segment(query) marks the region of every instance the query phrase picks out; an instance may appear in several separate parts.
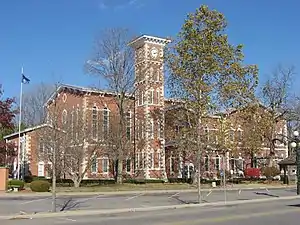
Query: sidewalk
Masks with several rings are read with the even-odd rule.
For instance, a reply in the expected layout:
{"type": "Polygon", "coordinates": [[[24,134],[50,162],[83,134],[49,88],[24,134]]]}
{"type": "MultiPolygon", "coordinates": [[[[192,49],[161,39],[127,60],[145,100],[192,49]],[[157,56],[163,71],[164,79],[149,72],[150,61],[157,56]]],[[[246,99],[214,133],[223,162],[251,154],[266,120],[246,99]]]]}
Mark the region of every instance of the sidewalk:
{"type": "MultiPolygon", "coordinates": [[[[179,193],[188,193],[197,192],[197,187],[192,189],[172,189],[158,190],[152,189],[125,191],[109,191],[79,192],[74,191],[64,192],[57,192],[56,196],[77,196],[75,197],[84,196],[98,195],[113,196],[118,195],[118,196],[122,195],[143,194],[156,194],[179,193]]],[[[267,189],[269,190],[276,189],[284,189],[295,188],[297,185],[279,185],[257,184],[242,184],[240,185],[234,185],[226,187],[226,191],[236,191],[241,189],[244,190],[267,189]]],[[[30,198],[35,197],[49,197],[53,194],[50,192],[45,193],[23,192],[14,192],[8,193],[0,192],[0,198],[22,198],[26,197],[30,198]]],[[[224,187],[209,188],[206,186],[201,189],[201,191],[209,191],[213,190],[216,191],[224,191],[224,187]]]]}

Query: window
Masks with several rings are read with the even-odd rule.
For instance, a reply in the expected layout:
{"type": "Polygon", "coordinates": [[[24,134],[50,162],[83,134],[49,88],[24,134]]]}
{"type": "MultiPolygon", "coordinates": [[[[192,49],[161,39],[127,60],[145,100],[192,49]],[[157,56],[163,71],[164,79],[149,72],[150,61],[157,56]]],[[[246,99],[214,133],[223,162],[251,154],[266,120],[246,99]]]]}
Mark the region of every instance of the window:
{"type": "Polygon", "coordinates": [[[229,131],[229,139],[232,143],[234,140],[234,130],[232,129],[230,130],[229,131]]]}
{"type": "Polygon", "coordinates": [[[243,135],[242,130],[238,130],[238,134],[236,135],[238,135],[237,140],[238,138],[238,142],[242,142],[243,135]]]}
{"type": "Polygon", "coordinates": [[[156,81],[160,81],[160,71],[158,69],[156,72],[156,81]]]}
{"type": "Polygon", "coordinates": [[[92,138],[95,139],[97,138],[98,132],[98,111],[96,106],[94,106],[92,110],[92,138]]]}
{"type": "Polygon", "coordinates": [[[176,157],[172,156],[170,158],[170,172],[175,172],[175,158],[176,157]]]}
{"type": "Polygon", "coordinates": [[[154,102],[154,90],[150,90],[149,104],[153,104],[154,102]]]}
{"type": "Polygon", "coordinates": [[[205,171],[209,171],[209,157],[207,154],[204,159],[204,161],[205,171]]]}
{"type": "Polygon", "coordinates": [[[67,111],[65,110],[63,110],[62,115],[62,123],[65,125],[67,122],[67,111]]]}
{"type": "Polygon", "coordinates": [[[138,93],[138,106],[142,105],[142,97],[143,99],[142,93],[140,90],[138,93]]]}
{"type": "Polygon", "coordinates": [[[161,137],[161,126],[159,118],[157,121],[157,139],[160,139],[161,137]]]}
{"type": "Polygon", "coordinates": [[[103,158],[102,161],[102,172],[104,173],[108,173],[109,162],[108,158],[103,158]]]}
{"type": "Polygon", "coordinates": [[[77,128],[75,132],[75,137],[77,140],[78,137],[79,128],[78,130],[79,125],[79,109],[77,106],[76,113],[76,128],[77,128]]]}
{"type": "Polygon", "coordinates": [[[131,161],[132,160],[128,159],[126,161],[126,170],[129,174],[131,171],[131,161]]]}
{"type": "Polygon", "coordinates": [[[145,91],[142,91],[142,105],[147,103],[145,91]]]}
{"type": "Polygon", "coordinates": [[[152,138],[153,138],[154,134],[154,122],[152,118],[150,119],[149,128],[149,137],[152,138]]]}
{"type": "Polygon", "coordinates": [[[152,169],[154,168],[154,153],[153,152],[149,154],[149,168],[152,169]]]}
{"type": "Polygon", "coordinates": [[[220,156],[216,156],[215,161],[215,170],[220,170],[220,156]]]}
{"type": "Polygon", "coordinates": [[[126,117],[126,134],[127,140],[130,140],[131,138],[131,112],[127,112],[126,117]]]}
{"type": "Polygon", "coordinates": [[[72,111],[71,114],[71,136],[73,142],[74,134],[74,111],[72,111]]]}
{"type": "Polygon", "coordinates": [[[91,168],[91,173],[97,173],[98,169],[97,157],[95,155],[92,159],[91,168]]]}
{"type": "Polygon", "coordinates": [[[207,142],[209,142],[209,129],[210,128],[206,127],[204,129],[204,140],[207,142]]]}
{"type": "Polygon", "coordinates": [[[109,112],[108,108],[104,108],[103,113],[103,136],[105,140],[108,136],[109,128],[109,112]]]}
{"type": "Polygon", "coordinates": [[[155,104],[159,104],[160,100],[160,92],[158,88],[156,92],[155,104]]]}
{"type": "Polygon", "coordinates": [[[159,152],[158,151],[157,156],[158,163],[157,164],[159,169],[160,167],[161,161],[160,163],[161,157],[161,153],[159,152]]]}

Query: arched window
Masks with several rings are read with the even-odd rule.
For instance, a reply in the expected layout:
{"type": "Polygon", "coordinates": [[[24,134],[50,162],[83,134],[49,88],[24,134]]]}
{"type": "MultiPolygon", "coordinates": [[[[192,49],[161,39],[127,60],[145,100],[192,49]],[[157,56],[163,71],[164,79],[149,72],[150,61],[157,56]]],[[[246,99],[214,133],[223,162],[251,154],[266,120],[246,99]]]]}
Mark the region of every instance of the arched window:
{"type": "Polygon", "coordinates": [[[65,125],[67,122],[67,111],[65,110],[63,110],[62,115],[62,123],[65,125]]]}
{"type": "Polygon", "coordinates": [[[103,133],[104,139],[108,137],[109,129],[109,112],[108,108],[105,107],[103,111],[103,133]]]}
{"type": "Polygon", "coordinates": [[[150,91],[149,102],[149,104],[153,104],[154,102],[154,91],[152,88],[150,91]]]}
{"type": "Polygon", "coordinates": [[[204,139],[208,144],[209,140],[209,129],[207,125],[204,129],[204,139]]]}
{"type": "Polygon", "coordinates": [[[204,161],[205,171],[209,171],[209,157],[207,154],[204,159],[204,161]]]}
{"type": "Polygon", "coordinates": [[[220,170],[220,157],[218,154],[215,159],[215,170],[220,170]]]}
{"type": "Polygon", "coordinates": [[[240,128],[237,133],[237,136],[238,142],[242,142],[243,134],[243,132],[240,128]]]}
{"type": "Polygon", "coordinates": [[[131,113],[130,111],[126,113],[126,134],[127,140],[130,140],[131,138],[131,113]]]}
{"type": "Polygon", "coordinates": [[[231,129],[229,131],[229,141],[233,142],[234,140],[234,131],[235,130],[231,129]]]}
{"type": "Polygon", "coordinates": [[[93,139],[97,139],[98,133],[98,110],[96,106],[94,106],[92,110],[92,137],[93,139]]]}

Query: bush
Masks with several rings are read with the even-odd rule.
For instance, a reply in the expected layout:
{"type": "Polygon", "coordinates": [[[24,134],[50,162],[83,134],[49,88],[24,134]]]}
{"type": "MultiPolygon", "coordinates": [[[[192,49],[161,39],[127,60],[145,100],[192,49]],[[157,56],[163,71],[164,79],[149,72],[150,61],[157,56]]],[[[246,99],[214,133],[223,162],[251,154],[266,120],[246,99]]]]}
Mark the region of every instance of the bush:
{"type": "Polygon", "coordinates": [[[30,185],[30,189],[34,192],[49,192],[50,188],[50,183],[48,181],[44,180],[35,180],[37,181],[33,181],[30,185]]]}
{"type": "Polygon", "coordinates": [[[21,189],[23,189],[25,184],[24,181],[20,180],[12,179],[14,180],[9,180],[8,185],[9,188],[11,188],[15,187],[21,189]]]}
{"type": "Polygon", "coordinates": [[[280,175],[280,171],[277,167],[271,166],[273,167],[264,167],[262,170],[262,175],[266,176],[268,180],[269,179],[274,179],[272,178],[278,175],[280,175]]]}

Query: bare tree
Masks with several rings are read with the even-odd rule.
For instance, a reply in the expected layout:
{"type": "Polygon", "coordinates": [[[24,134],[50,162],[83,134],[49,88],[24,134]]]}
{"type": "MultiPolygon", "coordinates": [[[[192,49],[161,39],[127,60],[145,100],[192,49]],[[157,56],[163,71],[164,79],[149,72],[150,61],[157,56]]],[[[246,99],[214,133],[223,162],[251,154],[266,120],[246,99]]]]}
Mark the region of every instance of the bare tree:
{"type": "Polygon", "coordinates": [[[44,83],[41,83],[34,86],[28,91],[24,93],[23,100],[23,115],[22,113],[23,119],[22,117],[23,123],[27,126],[34,126],[39,124],[42,123],[46,115],[46,113],[44,105],[49,98],[52,93],[53,93],[55,86],[56,85],[52,85],[44,83]]]}
{"type": "Polygon", "coordinates": [[[123,137],[126,129],[126,113],[133,101],[129,99],[134,96],[134,51],[128,45],[128,44],[132,37],[127,29],[117,28],[115,29],[108,29],[102,32],[100,36],[96,39],[94,52],[90,60],[87,61],[86,68],[88,73],[96,76],[104,80],[104,82],[108,87],[108,89],[114,93],[112,101],[117,107],[117,113],[116,118],[118,125],[116,128],[116,132],[114,135],[114,153],[118,170],[116,173],[118,183],[122,183],[122,175],[123,161],[125,156],[124,153],[127,147],[123,137]]]}
{"type": "Polygon", "coordinates": [[[39,145],[38,158],[43,161],[48,166],[46,167],[51,169],[52,185],[52,212],[56,212],[56,180],[60,175],[57,171],[62,171],[63,153],[65,149],[65,139],[66,133],[61,129],[62,123],[62,108],[61,104],[57,101],[53,101],[51,105],[47,107],[47,115],[44,119],[45,123],[45,127],[43,129],[39,129],[37,133],[37,137],[39,145]]]}
{"type": "Polygon", "coordinates": [[[295,73],[295,69],[293,66],[289,67],[284,67],[280,65],[273,71],[271,76],[262,86],[260,98],[263,104],[267,107],[268,113],[265,114],[261,122],[267,129],[264,133],[264,138],[270,150],[269,159],[269,165],[272,166],[272,159],[274,154],[275,146],[276,141],[284,142],[283,137],[278,137],[278,133],[277,130],[279,123],[285,120],[288,120],[288,118],[291,114],[291,109],[289,103],[292,99],[291,98],[292,96],[290,91],[291,89],[291,82],[293,77],[295,73]]]}

